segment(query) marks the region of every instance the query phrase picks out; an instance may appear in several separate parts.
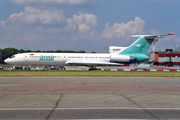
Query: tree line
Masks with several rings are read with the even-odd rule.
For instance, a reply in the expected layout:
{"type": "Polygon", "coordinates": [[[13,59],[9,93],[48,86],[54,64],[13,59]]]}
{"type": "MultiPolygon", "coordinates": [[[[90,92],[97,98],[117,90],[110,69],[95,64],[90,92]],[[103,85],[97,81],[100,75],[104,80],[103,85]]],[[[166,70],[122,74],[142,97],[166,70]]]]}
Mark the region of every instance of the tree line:
{"type": "MultiPolygon", "coordinates": [[[[25,50],[21,49],[19,50],[15,48],[3,48],[5,49],[0,49],[0,63],[4,63],[4,61],[5,59],[10,57],[15,54],[22,53],[32,52],[36,52],[51,53],[87,53],[83,50],[79,51],[67,50],[60,50],[52,51],[54,50],[48,51],[44,51],[38,50],[34,51],[30,50],[25,50]]],[[[96,52],[91,52],[94,53],[96,52]]]]}

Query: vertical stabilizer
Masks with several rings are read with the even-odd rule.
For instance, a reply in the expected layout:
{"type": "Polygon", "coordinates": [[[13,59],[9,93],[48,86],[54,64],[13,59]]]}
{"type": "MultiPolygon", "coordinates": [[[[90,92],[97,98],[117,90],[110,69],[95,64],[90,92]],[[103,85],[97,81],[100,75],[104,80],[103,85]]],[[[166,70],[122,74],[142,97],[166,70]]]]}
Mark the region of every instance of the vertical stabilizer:
{"type": "Polygon", "coordinates": [[[173,35],[175,34],[169,33],[170,34],[158,35],[134,35],[130,37],[139,37],[135,42],[128,47],[126,47],[128,48],[119,53],[120,54],[133,54],[135,53],[146,54],[146,53],[151,45],[154,39],[157,38],[163,38],[163,36],[173,35]]]}
{"type": "Polygon", "coordinates": [[[135,59],[137,60],[133,61],[134,62],[139,62],[144,61],[149,59],[149,58],[146,54],[146,53],[151,45],[155,38],[163,38],[163,36],[173,35],[175,34],[170,33],[172,34],[156,35],[134,35],[130,37],[139,37],[136,41],[124,50],[118,54],[121,55],[127,55],[134,58],[135,59]]]}
{"type": "Polygon", "coordinates": [[[118,54],[129,54],[138,53],[142,53],[146,54],[147,51],[152,43],[154,39],[153,38],[149,39],[151,38],[138,38],[138,40],[137,40],[126,49],[120,53],[118,54]]]}

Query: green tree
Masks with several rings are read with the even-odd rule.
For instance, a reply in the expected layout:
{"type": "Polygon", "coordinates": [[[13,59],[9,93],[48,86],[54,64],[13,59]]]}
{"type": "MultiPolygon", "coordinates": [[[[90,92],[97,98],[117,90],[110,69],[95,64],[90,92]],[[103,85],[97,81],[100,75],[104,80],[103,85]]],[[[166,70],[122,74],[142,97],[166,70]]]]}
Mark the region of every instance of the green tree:
{"type": "Polygon", "coordinates": [[[1,60],[3,64],[5,62],[3,61],[7,58],[12,56],[13,55],[18,53],[20,51],[18,49],[12,48],[5,48],[1,50],[2,57],[1,60]]]}
{"type": "Polygon", "coordinates": [[[59,50],[54,51],[57,53],[61,53],[63,51],[59,50]]]}
{"type": "Polygon", "coordinates": [[[27,52],[34,52],[30,50],[25,50],[24,53],[27,52]]]}
{"type": "Polygon", "coordinates": [[[21,50],[20,48],[19,53],[24,53],[26,51],[22,49],[21,50]]]}
{"type": "Polygon", "coordinates": [[[3,58],[2,60],[3,56],[1,48],[0,51],[0,63],[3,63],[3,58]]]}
{"type": "Polygon", "coordinates": [[[78,52],[80,53],[87,53],[83,50],[82,50],[80,51],[78,52]]]}
{"type": "Polygon", "coordinates": [[[33,52],[42,52],[39,50],[35,51],[33,52]]]}

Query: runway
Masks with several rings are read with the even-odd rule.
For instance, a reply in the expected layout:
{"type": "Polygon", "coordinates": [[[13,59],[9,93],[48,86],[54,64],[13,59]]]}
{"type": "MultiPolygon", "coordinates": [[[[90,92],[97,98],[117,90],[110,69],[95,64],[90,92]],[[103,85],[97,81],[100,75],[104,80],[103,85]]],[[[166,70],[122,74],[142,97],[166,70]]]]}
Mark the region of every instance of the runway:
{"type": "Polygon", "coordinates": [[[152,119],[158,120],[165,119],[180,119],[180,82],[179,78],[142,78],[112,77],[67,77],[15,77],[17,78],[9,77],[0,77],[0,119],[12,120],[13,119],[17,120],[26,119],[45,120],[68,119],[135,119],[147,120],[152,119]]]}

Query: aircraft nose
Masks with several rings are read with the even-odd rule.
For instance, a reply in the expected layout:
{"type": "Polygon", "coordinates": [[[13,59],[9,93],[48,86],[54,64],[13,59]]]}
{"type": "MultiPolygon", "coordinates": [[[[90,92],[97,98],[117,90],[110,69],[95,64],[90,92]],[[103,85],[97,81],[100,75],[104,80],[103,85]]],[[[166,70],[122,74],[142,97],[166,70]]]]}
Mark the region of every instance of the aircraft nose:
{"type": "Polygon", "coordinates": [[[10,59],[8,58],[3,61],[6,63],[10,63],[10,59]]]}

